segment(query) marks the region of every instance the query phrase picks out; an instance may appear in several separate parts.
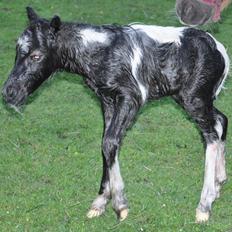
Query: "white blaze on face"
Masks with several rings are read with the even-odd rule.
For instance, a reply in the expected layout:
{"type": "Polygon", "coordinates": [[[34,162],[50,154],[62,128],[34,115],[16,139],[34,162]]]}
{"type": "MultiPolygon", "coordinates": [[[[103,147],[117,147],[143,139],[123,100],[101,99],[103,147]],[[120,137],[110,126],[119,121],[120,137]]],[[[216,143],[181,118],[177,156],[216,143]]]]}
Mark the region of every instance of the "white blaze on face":
{"type": "Polygon", "coordinates": [[[168,43],[173,42],[179,45],[181,44],[180,39],[182,35],[183,30],[187,28],[185,27],[165,27],[159,26],[147,25],[133,24],[135,25],[131,25],[131,27],[137,30],[143,31],[145,33],[152,39],[160,43],[168,43]]]}
{"type": "Polygon", "coordinates": [[[27,35],[23,35],[18,39],[17,43],[23,53],[28,53],[30,48],[30,43],[29,36],[27,35]]]}
{"type": "Polygon", "coordinates": [[[84,45],[87,46],[89,42],[90,43],[97,43],[95,42],[101,43],[105,43],[107,41],[108,37],[107,33],[102,32],[98,32],[93,29],[83,29],[80,33],[82,37],[84,45]]]}

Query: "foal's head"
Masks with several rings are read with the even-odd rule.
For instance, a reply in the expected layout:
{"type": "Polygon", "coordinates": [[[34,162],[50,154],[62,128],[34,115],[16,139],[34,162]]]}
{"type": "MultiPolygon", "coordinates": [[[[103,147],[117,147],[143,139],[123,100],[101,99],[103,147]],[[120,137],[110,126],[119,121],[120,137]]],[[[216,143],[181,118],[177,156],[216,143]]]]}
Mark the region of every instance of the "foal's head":
{"type": "Polygon", "coordinates": [[[32,8],[27,7],[27,13],[29,21],[29,25],[24,31],[17,41],[15,63],[13,68],[4,86],[2,91],[4,99],[8,104],[16,107],[22,105],[25,101],[28,95],[34,91],[55,71],[56,67],[56,49],[57,51],[56,42],[56,34],[59,29],[61,25],[60,17],[54,16],[51,21],[46,20],[41,18],[34,12],[32,8]]]}

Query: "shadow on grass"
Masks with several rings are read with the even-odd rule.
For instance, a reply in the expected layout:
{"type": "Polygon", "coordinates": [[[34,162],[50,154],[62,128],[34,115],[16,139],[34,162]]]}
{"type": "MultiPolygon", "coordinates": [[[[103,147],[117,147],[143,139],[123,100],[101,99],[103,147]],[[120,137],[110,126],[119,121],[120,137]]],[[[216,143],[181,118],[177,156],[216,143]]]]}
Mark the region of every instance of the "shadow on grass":
{"type": "Polygon", "coordinates": [[[185,119],[183,120],[189,121],[191,122],[193,126],[198,132],[202,142],[204,145],[205,147],[205,144],[202,132],[199,129],[199,128],[195,122],[189,114],[177,103],[170,96],[168,97],[164,97],[158,100],[155,100],[150,102],[143,107],[139,113],[139,115],[140,115],[146,111],[152,108],[157,108],[155,107],[161,108],[166,107],[171,108],[171,107],[180,112],[180,115],[185,119]]]}
{"type": "MultiPolygon", "coordinates": [[[[66,81],[72,84],[73,85],[82,86],[85,93],[89,95],[91,99],[93,99],[97,106],[101,107],[101,104],[98,98],[92,90],[86,85],[84,80],[81,76],[64,72],[60,72],[53,75],[46,81],[42,84],[40,88],[36,90],[33,94],[29,96],[27,100],[25,105],[21,106],[18,113],[14,108],[13,108],[4,103],[3,99],[2,98],[2,103],[5,109],[9,111],[13,116],[20,118],[23,116],[23,112],[26,107],[34,102],[43,92],[43,91],[47,91],[48,88],[52,88],[52,85],[56,82],[62,82],[66,81]]],[[[168,107],[173,108],[180,112],[183,118],[189,121],[193,122],[194,127],[196,128],[201,136],[203,142],[203,137],[197,125],[181,106],[176,103],[171,97],[163,97],[163,98],[156,100],[150,101],[145,105],[140,110],[130,128],[134,125],[139,117],[147,111],[152,108],[159,108],[168,107]]]]}

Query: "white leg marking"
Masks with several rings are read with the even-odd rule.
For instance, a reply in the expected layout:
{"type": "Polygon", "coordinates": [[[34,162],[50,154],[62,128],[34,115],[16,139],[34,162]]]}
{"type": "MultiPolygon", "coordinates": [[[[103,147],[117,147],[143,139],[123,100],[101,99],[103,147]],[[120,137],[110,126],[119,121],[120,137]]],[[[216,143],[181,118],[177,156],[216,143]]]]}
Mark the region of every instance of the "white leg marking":
{"type": "Polygon", "coordinates": [[[225,146],[224,142],[220,142],[219,147],[219,152],[216,168],[216,175],[217,181],[220,185],[221,184],[227,179],[225,165],[225,146]]]}
{"type": "Polygon", "coordinates": [[[111,168],[109,173],[110,177],[110,185],[111,193],[113,194],[117,194],[117,192],[122,191],[124,188],[124,184],[120,173],[120,169],[117,155],[115,158],[115,162],[111,168]]]}
{"type": "Polygon", "coordinates": [[[137,83],[141,93],[143,102],[145,102],[147,97],[147,90],[143,84],[141,83],[137,74],[138,68],[141,63],[142,54],[140,48],[136,46],[133,50],[133,56],[131,58],[132,73],[137,83]]]}
{"type": "Polygon", "coordinates": [[[220,190],[222,185],[226,180],[227,179],[225,165],[225,150],[224,148],[225,146],[223,142],[220,142],[219,144],[218,157],[216,163],[216,198],[219,198],[220,196],[220,190]]]}
{"type": "Polygon", "coordinates": [[[113,207],[118,214],[120,220],[123,221],[128,215],[128,211],[127,202],[125,198],[123,190],[124,190],[124,185],[123,180],[120,173],[120,169],[117,155],[115,158],[115,162],[111,168],[109,173],[110,179],[110,186],[112,197],[112,201],[113,207]]]}
{"type": "Polygon", "coordinates": [[[216,162],[218,157],[219,143],[217,140],[216,142],[207,145],[206,151],[205,166],[205,172],[203,188],[201,194],[201,198],[196,213],[196,221],[200,223],[200,222],[204,222],[208,220],[209,216],[209,211],[210,213],[212,203],[216,198],[217,194],[216,187],[216,162]]]}
{"type": "Polygon", "coordinates": [[[225,161],[225,143],[221,141],[221,139],[223,132],[223,128],[220,121],[218,119],[216,122],[215,129],[217,132],[218,136],[220,140],[218,148],[218,157],[216,163],[216,177],[218,192],[218,198],[219,196],[220,184],[222,184],[226,179],[225,161]]]}
{"type": "Polygon", "coordinates": [[[110,190],[109,183],[106,183],[106,186],[103,194],[99,195],[93,202],[91,206],[91,209],[88,211],[87,216],[88,218],[92,218],[97,217],[103,214],[105,211],[106,206],[110,198],[110,190]]]}
{"type": "Polygon", "coordinates": [[[215,197],[219,198],[220,197],[220,193],[221,185],[225,182],[227,178],[225,164],[225,143],[221,141],[219,142],[218,151],[218,156],[216,162],[216,192],[217,196],[215,197]]]}

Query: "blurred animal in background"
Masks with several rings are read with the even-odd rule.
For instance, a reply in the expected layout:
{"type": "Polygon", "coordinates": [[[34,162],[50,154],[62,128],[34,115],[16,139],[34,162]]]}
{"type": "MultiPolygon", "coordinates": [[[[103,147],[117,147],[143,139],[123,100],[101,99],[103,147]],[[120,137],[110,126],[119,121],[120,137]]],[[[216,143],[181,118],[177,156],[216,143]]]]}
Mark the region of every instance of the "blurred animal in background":
{"type": "Polygon", "coordinates": [[[195,26],[202,25],[210,23],[219,21],[220,19],[221,12],[230,4],[231,4],[232,0],[176,0],[176,13],[181,23],[186,25],[195,26]]]}

